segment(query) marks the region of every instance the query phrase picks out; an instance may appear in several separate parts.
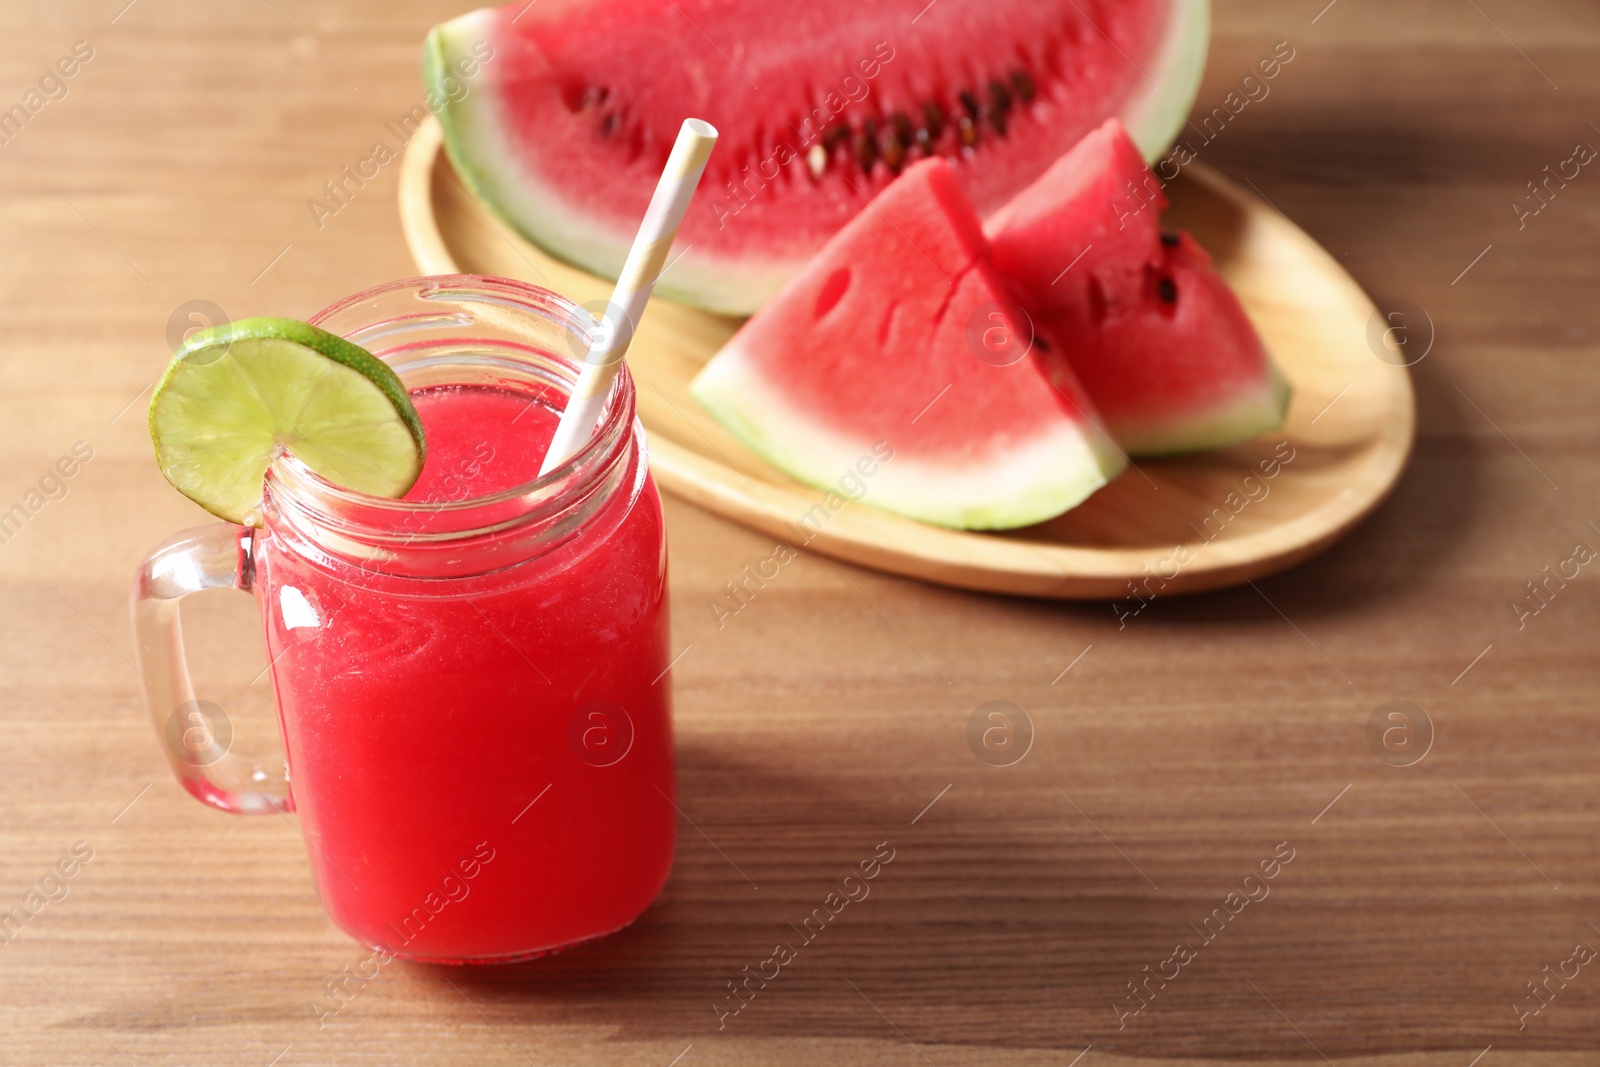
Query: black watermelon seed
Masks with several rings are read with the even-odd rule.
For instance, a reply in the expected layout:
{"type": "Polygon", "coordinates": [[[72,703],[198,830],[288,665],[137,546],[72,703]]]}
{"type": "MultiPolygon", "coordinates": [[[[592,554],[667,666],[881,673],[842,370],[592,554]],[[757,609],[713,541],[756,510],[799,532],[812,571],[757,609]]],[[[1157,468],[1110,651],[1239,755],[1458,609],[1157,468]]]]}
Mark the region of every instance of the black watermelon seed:
{"type": "Polygon", "coordinates": [[[910,119],[904,112],[896,111],[891,118],[893,128],[901,143],[907,148],[917,142],[916,132],[910,119]]]}
{"type": "Polygon", "coordinates": [[[981,118],[981,107],[975,94],[969,90],[962,90],[959,95],[960,102],[966,111],[968,116],[975,120],[981,118]]]}
{"type": "Polygon", "coordinates": [[[1180,242],[1179,234],[1175,231],[1169,230],[1163,230],[1160,235],[1160,239],[1162,244],[1167,247],[1176,247],[1180,242]]]}
{"type": "Polygon", "coordinates": [[[1019,69],[1012,74],[1011,78],[1012,84],[1015,88],[1018,96],[1025,102],[1033,100],[1036,94],[1036,86],[1030,75],[1025,71],[1019,69]]]}
{"type": "Polygon", "coordinates": [[[849,137],[851,131],[849,126],[844,123],[838,123],[828,128],[823,134],[822,141],[823,147],[830,152],[849,137]]]}
{"type": "Polygon", "coordinates": [[[1159,293],[1162,300],[1170,304],[1176,304],[1178,293],[1175,282],[1169,277],[1162,277],[1158,284],[1159,293]]]}
{"type": "Polygon", "coordinates": [[[1007,113],[1011,110],[1013,102],[1011,92],[1003,82],[997,80],[990,82],[989,89],[992,110],[996,113],[1003,114],[1007,113]]]}
{"type": "Polygon", "coordinates": [[[884,130],[879,138],[878,148],[882,159],[890,169],[891,173],[898,174],[905,159],[905,145],[894,128],[890,127],[884,130]]]}
{"type": "Polygon", "coordinates": [[[870,172],[877,155],[876,124],[872,119],[864,120],[862,128],[853,138],[853,149],[856,160],[863,172],[870,172]]]}
{"type": "Polygon", "coordinates": [[[924,105],[924,115],[926,122],[926,132],[930,141],[938,139],[945,127],[945,117],[943,111],[938,103],[930,101],[924,105]]]}
{"type": "Polygon", "coordinates": [[[989,117],[992,124],[1001,135],[1005,134],[1007,128],[1008,114],[1012,106],[1012,98],[1010,92],[1001,81],[992,81],[989,86],[990,105],[989,110],[989,117]]]}

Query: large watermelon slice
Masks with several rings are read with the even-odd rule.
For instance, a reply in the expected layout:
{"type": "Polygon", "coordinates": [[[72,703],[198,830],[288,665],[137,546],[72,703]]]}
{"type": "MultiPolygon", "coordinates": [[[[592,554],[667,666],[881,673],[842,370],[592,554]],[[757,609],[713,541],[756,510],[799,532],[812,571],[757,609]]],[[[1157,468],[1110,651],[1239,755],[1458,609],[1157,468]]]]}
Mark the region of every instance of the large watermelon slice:
{"type": "Polygon", "coordinates": [[[1092,408],[1068,372],[1047,375],[1026,322],[991,267],[980,221],[962,193],[953,167],[942,160],[917,162],[841,231],[707,364],[690,388],[695,399],[747,445],[799,481],[834,490],[865,482],[864,498],[873,505],[930,522],[962,528],[1007,528],[1043,521],[1077,504],[1123,468],[1123,457],[1092,421],[1092,408]]]}
{"type": "Polygon", "coordinates": [[[1291,393],[1235,295],[1212,265],[1209,255],[1187,234],[1160,230],[1159,212],[1166,204],[1161,185],[1119,123],[1113,118],[1088,136],[988,222],[995,266],[1043,329],[1062,343],[1052,356],[1060,373],[1082,383],[1112,435],[1130,455],[1160,455],[1214,448],[1251,438],[1282,424],[1291,393]]]}
{"type": "Polygon", "coordinates": [[[662,295],[718,310],[751,313],[910,162],[926,154],[951,158],[968,197],[983,215],[997,209],[1107,116],[1120,116],[1151,159],[1164,150],[1182,124],[1197,90],[1208,46],[1209,0],[808,0],[784,5],[758,0],[519,0],[501,9],[476,11],[434,28],[425,47],[424,78],[439,100],[451,159],[476,192],[528,238],[563,260],[614,279],[684,117],[693,115],[714,123],[722,136],[677,242],[682,256],[657,286],[662,295]]]}

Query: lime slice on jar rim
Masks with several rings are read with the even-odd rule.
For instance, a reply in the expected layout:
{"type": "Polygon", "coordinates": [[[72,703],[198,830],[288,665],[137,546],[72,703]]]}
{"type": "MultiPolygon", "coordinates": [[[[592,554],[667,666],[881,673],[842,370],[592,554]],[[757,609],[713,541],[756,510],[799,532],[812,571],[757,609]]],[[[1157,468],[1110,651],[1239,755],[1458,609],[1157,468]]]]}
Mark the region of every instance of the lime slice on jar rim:
{"type": "Polygon", "coordinates": [[[421,475],[426,451],[423,426],[402,382],[391,368],[363,348],[319,328],[293,320],[262,317],[235,321],[197,332],[179,349],[155,390],[150,405],[149,426],[160,470],[174,487],[213,514],[241,525],[259,525],[266,470],[283,451],[334,485],[380,497],[401,498],[421,475]]]}

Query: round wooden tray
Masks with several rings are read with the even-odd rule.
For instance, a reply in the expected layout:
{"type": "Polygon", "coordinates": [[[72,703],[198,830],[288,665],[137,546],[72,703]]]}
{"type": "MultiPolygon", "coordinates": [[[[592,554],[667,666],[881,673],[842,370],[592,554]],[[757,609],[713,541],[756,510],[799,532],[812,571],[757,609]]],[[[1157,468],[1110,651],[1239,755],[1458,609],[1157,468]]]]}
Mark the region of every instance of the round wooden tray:
{"type": "MultiPolygon", "coordinates": [[[[1414,398],[1407,370],[1378,358],[1368,337],[1376,312],[1370,300],[1318,245],[1265,202],[1198,163],[1169,186],[1171,224],[1195,233],[1235,289],[1295,390],[1286,427],[1252,442],[1199,456],[1140,462],[1078,508],[1045,524],[998,534],[941,529],[852,502],[833,515],[804,547],[865,566],[970,589],[1046,597],[1095,599],[1210,590],[1282,570],[1327,547],[1373,509],[1395,484],[1414,437],[1414,398]]],[[[821,501],[824,494],[789,479],[749,451],[698,408],[686,390],[696,372],[742,321],[657,299],[644,317],[627,359],[639,384],[639,415],[649,434],[653,474],[663,490],[792,544],[799,517],[821,501]]],[[[523,279],[602,309],[612,284],[555,260],[519,237],[472,196],[441,149],[441,128],[433,119],[407,145],[400,182],[401,219],[411,254],[424,274],[478,273],[523,279]]]]}

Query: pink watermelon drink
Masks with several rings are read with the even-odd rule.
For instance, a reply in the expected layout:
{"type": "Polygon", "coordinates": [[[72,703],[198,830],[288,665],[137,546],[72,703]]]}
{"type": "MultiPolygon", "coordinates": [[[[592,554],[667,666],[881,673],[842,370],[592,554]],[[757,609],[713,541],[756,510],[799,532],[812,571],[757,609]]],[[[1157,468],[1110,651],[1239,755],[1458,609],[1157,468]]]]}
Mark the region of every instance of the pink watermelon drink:
{"type": "Polygon", "coordinates": [[[439,961],[503,960],[537,955],[615,930],[634,919],[663,885],[674,852],[675,788],[668,691],[664,532],[660,505],[633,417],[632,383],[623,372],[606,419],[587,448],[540,485],[533,484],[574,367],[567,344],[581,313],[552,295],[511,283],[463,279],[392,285],[350,300],[319,317],[319,324],[361,342],[365,327],[386,346],[378,351],[404,379],[426,430],[428,451],[422,474],[403,501],[380,501],[339,490],[289,459],[274,466],[253,556],[296,805],[321,898],[334,921],[361,942],[411,958],[439,961]],[[498,309],[470,327],[457,325],[487,299],[498,309]]]}

